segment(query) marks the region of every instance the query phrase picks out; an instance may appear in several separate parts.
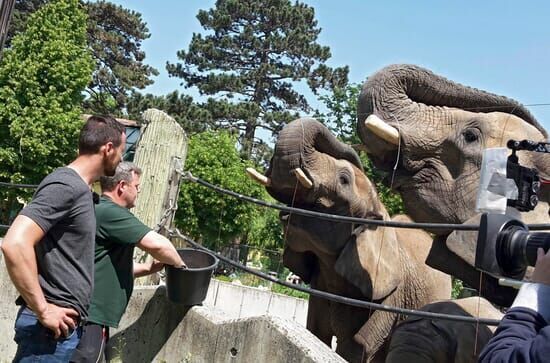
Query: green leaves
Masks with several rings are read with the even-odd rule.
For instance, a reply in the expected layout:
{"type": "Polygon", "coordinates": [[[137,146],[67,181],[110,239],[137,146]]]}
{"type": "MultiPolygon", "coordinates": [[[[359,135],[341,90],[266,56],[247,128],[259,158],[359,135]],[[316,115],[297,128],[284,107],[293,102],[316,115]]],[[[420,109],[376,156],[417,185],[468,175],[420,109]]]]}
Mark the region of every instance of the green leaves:
{"type": "MultiPolygon", "coordinates": [[[[82,0],[81,4],[88,17],[81,19],[79,24],[86,24],[86,31],[83,35],[87,41],[92,54],[95,70],[86,90],[88,95],[84,105],[88,113],[120,114],[126,105],[128,93],[136,88],[142,89],[153,83],[151,76],[158,75],[158,71],[152,67],[144,63],[145,54],[141,49],[141,42],[150,37],[149,31],[139,13],[103,0],[86,2],[82,0]]],[[[30,15],[46,4],[50,3],[54,0],[16,0],[14,11],[7,41],[9,47],[12,43],[13,36],[21,33],[26,29],[30,15]]],[[[36,33],[32,40],[39,43],[50,38],[50,31],[55,28],[50,27],[42,33],[36,33]]],[[[31,47],[31,39],[27,39],[31,47]]]]}
{"type": "MultiPolygon", "coordinates": [[[[83,91],[91,78],[93,65],[86,43],[86,14],[77,0],[56,0],[43,6],[29,18],[25,32],[19,34],[12,39],[10,49],[6,50],[0,68],[0,115],[0,180],[14,182],[37,183],[54,168],[65,164],[76,156],[78,132],[82,124],[80,105],[83,99],[83,91]]],[[[18,195],[29,196],[28,192],[18,191],[18,195]]]]}
{"type": "MultiPolygon", "coordinates": [[[[257,207],[249,203],[240,201],[232,197],[223,195],[195,183],[184,183],[182,186],[176,220],[177,226],[196,239],[213,248],[218,248],[239,238],[243,238],[251,228],[252,221],[257,217],[258,213],[257,207]]],[[[236,137],[224,132],[203,132],[192,137],[189,144],[189,151],[186,163],[186,170],[192,171],[193,175],[209,182],[242,194],[262,199],[266,196],[265,190],[247,177],[245,170],[250,164],[241,160],[235,147],[236,143],[236,137]]]]}

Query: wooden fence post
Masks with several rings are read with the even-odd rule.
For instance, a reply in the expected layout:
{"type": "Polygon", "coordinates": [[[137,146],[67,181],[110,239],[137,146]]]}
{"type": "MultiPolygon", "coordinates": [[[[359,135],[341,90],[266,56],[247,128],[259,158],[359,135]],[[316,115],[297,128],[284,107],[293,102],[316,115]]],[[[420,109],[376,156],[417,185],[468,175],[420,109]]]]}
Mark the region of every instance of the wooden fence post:
{"type": "MultiPolygon", "coordinates": [[[[177,204],[181,174],[183,170],[187,153],[187,137],[182,127],[172,118],[162,111],[154,109],[147,109],[142,116],[144,124],[140,138],[137,145],[134,161],[143,171],[140,187],[140,193],[137,199],[136,205],[132,210],[135,216],[145,224],[161,233],[165,233],[171,226],[177,204]]],[[[145,261],[147,254],[137,248],[134,255],[134,261],[145,261]]],[[[150,284],[156,282],[146,277],[135,280],[137,285],[150,284]]]]}

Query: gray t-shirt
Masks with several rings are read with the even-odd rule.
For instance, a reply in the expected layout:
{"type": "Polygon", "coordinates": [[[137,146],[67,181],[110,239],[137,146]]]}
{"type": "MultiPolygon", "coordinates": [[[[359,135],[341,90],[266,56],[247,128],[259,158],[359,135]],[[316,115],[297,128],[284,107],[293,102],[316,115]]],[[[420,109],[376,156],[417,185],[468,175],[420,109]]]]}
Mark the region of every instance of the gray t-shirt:
{"type": "Polygon", "coordinates": [[[74,170],[67,167],[57,169],[42,180],[37,189],[31,202],[19,213],[28,217],[38,224],[45,233],[44,237],[35,247],[37,262],[39,282],[47,301],[59,306],[72,307],[78,311],[82,319],[86,319],[93,289],[94,251],[96,224],[92,194],[90,188],[74,170]]]}

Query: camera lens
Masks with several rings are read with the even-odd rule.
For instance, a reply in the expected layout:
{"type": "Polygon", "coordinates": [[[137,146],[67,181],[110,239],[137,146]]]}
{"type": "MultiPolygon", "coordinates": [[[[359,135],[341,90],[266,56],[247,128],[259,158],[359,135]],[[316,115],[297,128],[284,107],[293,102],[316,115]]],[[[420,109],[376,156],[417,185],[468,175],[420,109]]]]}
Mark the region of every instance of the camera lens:
{"type": "Polygon", "coordinates": [[[521,226],[517,225],[510,225],[499,232],[497,236],[496,247],[496,259],[501,271],[504,276],[522,276],[526,270],[527,260],[525,254],[526,249],[525,248],[529,234],[528,231],[521,226]]]}

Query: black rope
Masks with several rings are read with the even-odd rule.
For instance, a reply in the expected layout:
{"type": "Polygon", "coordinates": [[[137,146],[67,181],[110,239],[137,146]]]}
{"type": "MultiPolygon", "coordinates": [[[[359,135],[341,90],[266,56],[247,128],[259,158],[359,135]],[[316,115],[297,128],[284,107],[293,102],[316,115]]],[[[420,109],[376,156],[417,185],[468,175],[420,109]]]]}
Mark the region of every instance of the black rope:
{"type": "Polygon", "coordinates": [[[170,233],[182,239],[195,248],[206,251],[214,255],[222,261],[242,270],[264,279],[284,286],[296,290],[318,297],[347,305],[384,311],[398,314],[416,316],[424,318],[446,320],[458,322],[480,324],[494,326],[499,325],[500,321],[495,319],[480,318],[476,318],[453,315],[427,312],[417,310],[401,308],[346,297],[326,292],[297,285],[291,284],[245,266],[239,263],[225,257],[199,244],[190,238],[184,235],[177,229],[170,231],[170,233]]]}
{"type": "MultiPolygon", "coordinates": [[[[465,224],[418,223],[414,223],[390,221],[376,220],[330,214],[281,205],[271,203],[225,189],[193,176],[189,171],[184,176],[185,179],[192,181],[221,193],[231,196],[235,198],[253,203],[259,205],[304,216],[315,217],[320,219],[357,224],[373,225],[387,227],[437,230],[452,230],[475,231],[479,230],[479,225],[465,224]]],[[[531,230],[550,230],[550,224],[532,224],[527,226],[531,230]]]]}
{"type": "Polygon", "coordinates": [[[0,186],[15,188],[23,188],[34,189],[38,187],[38,185],[30,184],[18,184],[14,183],[0,182],[0,186]]]}

